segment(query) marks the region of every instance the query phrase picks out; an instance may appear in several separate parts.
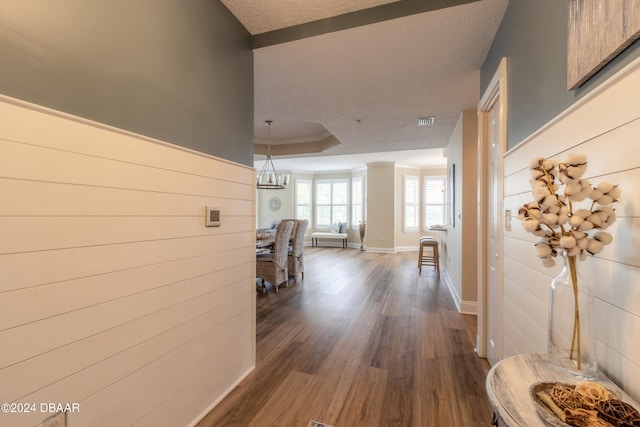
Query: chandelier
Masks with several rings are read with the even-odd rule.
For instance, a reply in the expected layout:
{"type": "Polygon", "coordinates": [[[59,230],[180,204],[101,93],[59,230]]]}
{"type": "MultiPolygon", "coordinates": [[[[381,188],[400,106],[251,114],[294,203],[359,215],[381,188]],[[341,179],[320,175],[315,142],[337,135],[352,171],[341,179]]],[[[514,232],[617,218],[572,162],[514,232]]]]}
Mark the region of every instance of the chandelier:
{"type": "Polygon", "coordinates": [[[265,122],[268,126],[268,139],[267,158],[260,172],[256,178],[257,189],[285,189],[289,182],[289,174],[278,174],[274,166],[270,152],[271,138],[271,132],[270,132],[272,120],[266,120],[265,122]]]}

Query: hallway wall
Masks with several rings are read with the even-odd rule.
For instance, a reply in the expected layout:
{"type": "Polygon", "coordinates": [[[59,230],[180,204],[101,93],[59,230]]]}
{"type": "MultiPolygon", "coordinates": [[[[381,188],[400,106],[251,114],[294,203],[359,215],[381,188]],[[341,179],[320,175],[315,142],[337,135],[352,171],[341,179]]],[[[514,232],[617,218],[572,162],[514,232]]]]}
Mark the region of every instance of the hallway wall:
{"type": "Polygon", "coordinates": [[[567,50],[568,2],[553,0],[510,0],[502,21],[482,68],[480,93],[484,93],[494,73],[503,57],[508,57],[509,112],[508,117],[508,147],[512,148],[538,129],[632,61],[640,56],[640,42],[635,43],[623,51],[577,90],[567,91],[567,50]]]}
{"type": "Polygon", "coordinates": [[[455,175],[454,182],[455,186],[454,225],[449,224],[446,231],[442,235],[444,249],[442,260],[448,276],[447,280],[456,305],[462,313],[477,314],[477,257],[478,243],[476,214],[477,204],[477,193],[475,184],[477,177],[477,114],[475,110],[467,110],[461,113],[455,129],[449,141],[447,151],[447,158],[449,171],[454,164],[455,175]]]}
{"type": "Polygon", "coordinates": [[[1,0],[0,5],[0,93],[158,139],[247,165],[253,165],[253,54],[249,33],[220,1],[204,0],[176,0],[96,1],[74,0],[43,1],[1,0]]]}
{"type": "MultiPolygon", "coordinates": [[[[255,366],[255,204],[254,169],[5,97],[0,99],[0,153],[0,343],[0,401],[78,403],[80,412],[68,413],[69,426],[124,426],[132,424],[186,426],[205,413],[255,366]],[[205,205],[221,208],[221,226],[216,228],[205,227],[205,205]]],[[[0,414],[0,426],[36,426],[52,414],[36,412],[0,414]]]]}
{"type": "Polygon", "coordinates": [[[534,244],[539,239],[524,231],[517,218],[518,207],[532,199],[528,164],[533,157],[552,157],[563,161],[570,152],[582,153],[588,156],[588,168],[586,176],[594,183],[609,181],[620,186],[622,190],[621,202],[616,205],[617,220],[609,230],[615,240],[600,253],[583,262],[586,275],[592,279],[596,299],[594,309],[596,337],[596,350],[599,368],[636,400],[640,400],[640,385],[636,380],[640,375],[640,342],[636,339],[640,326],[640,189],[640,154],[638,150],[638,136],[640,132],[640,104],[632,94],[640,94],[640,58],[631,64],[550,122],[505,155],[504,210],[512,210],[511,231],[505,232],[504,295],[505,356],[528,352],[545,352],[547,344],[547,328],[549,284],[560,271],[560,266],[547,270],[536,257],[534,244]]]}

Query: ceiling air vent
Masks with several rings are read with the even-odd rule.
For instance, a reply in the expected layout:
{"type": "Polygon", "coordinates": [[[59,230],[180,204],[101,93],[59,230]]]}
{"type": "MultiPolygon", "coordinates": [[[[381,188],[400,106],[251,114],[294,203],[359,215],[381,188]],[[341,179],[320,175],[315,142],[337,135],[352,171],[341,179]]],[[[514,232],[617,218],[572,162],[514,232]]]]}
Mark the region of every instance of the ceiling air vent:
{"type": "Polygon", "coordinates": [[[435,116],[429,116],[427,117],[422,117],[418,118],[417,123],[418,126],[430,126],[434,124],[435,122],[435,116]]]}

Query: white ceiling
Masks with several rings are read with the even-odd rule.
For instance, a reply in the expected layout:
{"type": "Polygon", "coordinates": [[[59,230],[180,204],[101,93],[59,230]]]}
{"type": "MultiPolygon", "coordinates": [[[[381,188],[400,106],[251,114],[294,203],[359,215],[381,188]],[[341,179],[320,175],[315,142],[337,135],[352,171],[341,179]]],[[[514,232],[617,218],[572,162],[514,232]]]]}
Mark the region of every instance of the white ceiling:
{"type": "MultiPolygon", "coordinates": [[[[364,168],[368,163],[387,162],[395,162],[398,167],[426,168],[441,168],[446,166],[447,161],[442,148],[405,151],[398,151],[358,154],[309,157],[280,157],[272,159],[279,173],[305,172],[310,173],[347,172],[364,168]]],[[[255,160],[254,165],[258,171],[262,168],[265,160],[255,160]]]]}
{"type": "Polygon", "coordinates": [[[264,33],[275,30],[311,22],[377,6],[384,4],[393,3],[400,0],[324,0],[320,1],[314,0],[220,0],[231,11],[252,35],[264,33]]]}
{"type": "MultiPolygon", "coordinates": [[[[415,156],[420,150],[446,147],[461,111],[475,108],[480,96],[480,69],[505,11],[508,0],[481,0],[433,11],[425,12],[254,49],[254,132],[256,143],[266,143],[267,135],[265,120],[273,120],[271,132],[273,144],[319,139],[331,134],[342,143],[321,154],[332,157],[323,160],[314,155],[305,160],[298,159],[295,166],[306,164],[323,170],[332,163],[339,170],[355,158],[361,159],[358,168],[381,155],[362,156],[369,153],[385,153],[383,161],[396,161],[401,164],[422,156],[415,156]],[[436,116],[435,126],[417,127],[418,116],[436,116]],[[414,154],[402,157],[397,153],[412,149],[414,154]],[[337,156],[347,156],[343,161],[337,156]]],[[[393,2],[377,0],[221,0],[253,35],[393,2]]],[[[284,158],[278,157],[273,160],[278,169],[303,170],[298,167],[288,167],[284,158]]],[[[442,163],[446,164],[441,155],[442,150],[435,150],[442,163]]],[[[424,156],[425,162],[433,162],[433,156],[424,156]]]]}

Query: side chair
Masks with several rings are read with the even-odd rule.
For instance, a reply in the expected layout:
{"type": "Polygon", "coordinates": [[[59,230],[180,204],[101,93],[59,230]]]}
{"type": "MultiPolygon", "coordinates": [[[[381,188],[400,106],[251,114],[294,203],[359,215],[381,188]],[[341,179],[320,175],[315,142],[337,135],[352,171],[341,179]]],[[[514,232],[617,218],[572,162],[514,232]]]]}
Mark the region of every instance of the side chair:
{"type": "Polygon", "coordinates": [[[258,255],[256,259],[256,277],[261,279],[261,284],[260,288],[264,294],[267,291],[264,283],[266,281],[272,284],[277,292],[280,284],[285,282],[285,287],[288,283],[287,261],[289,241],[291,234],[294,225],[292,221],[281,221],[276,230],[273,253],[265,255],[258,255]]]}
{"type": "Polygon", "coordinates": [[[304,239],[306,230],[308,226],[308,220],[295,220],[295,224],[292,233],[292,243],[289,249],[288,258],[288,275],[294,277],[294,283],[298,284],[298,275],[300,274],[303,280],[304,278],[304,262],[303,258],[304,250],[304,239]]]}

